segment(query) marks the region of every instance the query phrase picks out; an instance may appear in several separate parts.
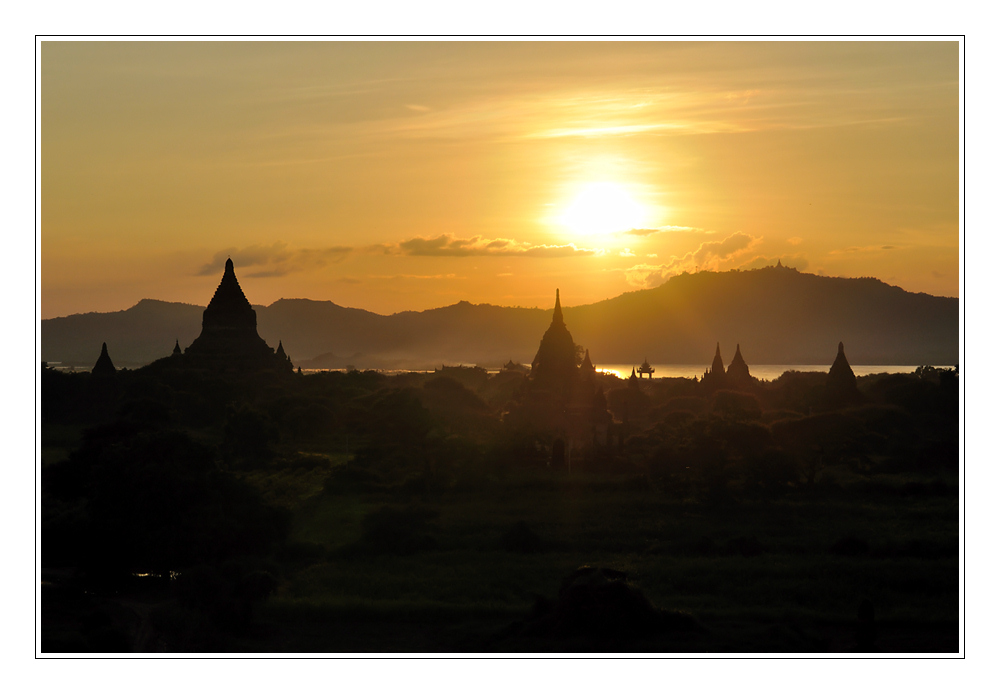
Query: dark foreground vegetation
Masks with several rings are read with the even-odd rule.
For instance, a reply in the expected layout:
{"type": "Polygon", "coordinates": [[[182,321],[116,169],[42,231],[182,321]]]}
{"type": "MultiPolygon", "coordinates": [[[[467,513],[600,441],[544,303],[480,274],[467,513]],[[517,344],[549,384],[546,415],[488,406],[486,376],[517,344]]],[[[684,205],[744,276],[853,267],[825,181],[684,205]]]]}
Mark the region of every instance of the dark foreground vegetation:
{"type": "Polygon", "coordinates": [[[502,416],[523,387],[523,374],[464,369],[389,377],[372,372],[230,376],[153,366],[104,378],[42,369],[42,652],[956,652],[959,633],[958,373],[924,368],[914,374],[859,377],[859,395],[848,402],[831,402],[824,392],[826,374],[791,373],[743,391],[707,391],[692,379],[659,379],[634,385],[600,375],[615,423],[612,434],[566,445],[565,456],[553,456],[555,436],[502,416]]]}

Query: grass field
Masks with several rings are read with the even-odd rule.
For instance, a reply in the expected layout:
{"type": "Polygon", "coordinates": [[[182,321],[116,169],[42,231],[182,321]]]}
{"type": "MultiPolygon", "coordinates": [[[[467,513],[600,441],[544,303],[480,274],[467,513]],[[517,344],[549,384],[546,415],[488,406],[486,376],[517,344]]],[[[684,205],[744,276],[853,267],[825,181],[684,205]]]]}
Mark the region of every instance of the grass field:
{"type": "Polygon", "coordinates": [[[906,494],[902,485],[922,482],[912,476],[825,487],[772,502],[759,501],[715,505],[667,498],[638,477],[523,473],[478,489],[421,494],[386,491],[348,494],[323,493],[307,472],[287,471],[248,476],[266,493],[297,488],[302,494],[294,508],[291,541],[305,558],[288,563],[280,589],[263,607],[259,618],[274,627],[260,649],[294,651],[551,651],[574,650],[655,651],[851,651],[859,603],[866,598],[875,605],[880,651],[958,651],[958,523],[957,478],[918,487],[924,493],[906,494]],[[629,582],[659,608],[690,613],[704,629],[647,638],[586,641],[504,638],[504,627],[528,617],[538,596],[554,598],[563,577],[583,564],[626,571],[629,582]],[[411,540],[385,548],[366,525],[366,519],[387,515],[391,532],[411,540]],[[521,521],[540,542],[533,552],[505,546],[504,537],[521,521]]]}

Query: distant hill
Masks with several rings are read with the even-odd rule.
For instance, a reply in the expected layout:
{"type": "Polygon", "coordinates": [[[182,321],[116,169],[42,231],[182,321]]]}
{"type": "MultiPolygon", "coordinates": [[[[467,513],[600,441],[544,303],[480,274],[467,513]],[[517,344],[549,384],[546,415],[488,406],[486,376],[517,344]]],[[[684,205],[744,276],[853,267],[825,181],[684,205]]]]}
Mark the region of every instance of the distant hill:
{"type": "MultiPolygon", "coordinates": [[[[838,342],[844,341],[849,359],[855,364],[956,364],[959,356],[959,299],[911,293],[872,278],[855,279],[822,277],[777,266],[757,270],[682,274],[653,289],[632,292],[594,304],[564,308],[565,320],[577,343],[589,348],[595,364],[638,363],[647,357],[652,363],[709,364],[719,341],[727,364],[738,341],[748,364],[824,364],[833,361],[838,342]]],[[[274,348],[280,339],[295,364],[305,367],[422,368],[459,363],[498,366],[510,359],[529,364],[551,317],[551,310],[512,308],[464,302],[441,308],[385,316],[324,301],[284,298],[266,307],[256,305],[259,333],[274,348]]],[[[140,365],[169,354],[176,338],[186,348],[200,332],[202,307],[146,299],[124,312],[80,314],[42,321],[42,360],[92,366],[104,341],[116,365],[140,365]]]]}

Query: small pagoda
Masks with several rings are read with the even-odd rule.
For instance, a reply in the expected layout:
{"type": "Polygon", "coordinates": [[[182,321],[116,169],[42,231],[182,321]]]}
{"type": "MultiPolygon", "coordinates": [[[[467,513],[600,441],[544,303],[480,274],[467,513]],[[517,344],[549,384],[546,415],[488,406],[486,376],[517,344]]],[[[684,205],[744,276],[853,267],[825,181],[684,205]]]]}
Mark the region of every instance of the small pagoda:
{"type": "Polygon", "coordinates": [[[109,355],[106,342],[103,342],[101,353],[91,372],[92,376],[100,378],[113,377],[117,371],[109,355]]]}
{"type": "Polygon", "coordinates": [[[827,379],[827,385],[828,389],[837,394],[849,394],[857,391],[857,381],[856,376],[846,357],[843,341],[838,344],[838,353],[830,369],[827,379]]]}
{"type": "Polygon", "coordinates": [[[748,386],[753,383],[753,377],[750,375],[748,366],[742,356],[739,345],[737,343],[736,352],[732,361],[726,372],[727,379],[730,387],[741,388],[748,386]]]}
{"type": "Polygon", "coordinates": [[[653,374],[656,370],[648,363],[648,358],[644,358],[643,364],[638,368],[637,372],[640,379],[645,375],[651,380],[653,378],[653,374]]]}
{"type": "Polygon", "coordinates": [[[721,354],[721,348],[720,343],[717,343],[716,353],[710,368],[706,370],[701,382],[708,388],[713,390],[718,389],[725,388],[727,384],[726,371],[724,363],[721,354]]]}

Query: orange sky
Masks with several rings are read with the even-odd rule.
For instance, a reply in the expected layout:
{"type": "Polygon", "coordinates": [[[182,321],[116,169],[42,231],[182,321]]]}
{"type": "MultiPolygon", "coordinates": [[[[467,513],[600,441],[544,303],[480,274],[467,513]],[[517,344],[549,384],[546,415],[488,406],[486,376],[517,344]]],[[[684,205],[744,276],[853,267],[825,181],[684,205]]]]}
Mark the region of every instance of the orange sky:
{"type": "Polygon", "coordinates": [[[957,42],[726,42],[344,43],[46,42],[41,49],[42,317],[125,309],[144,297],[206,304],[218,283],[226,256],[231,255],[247,296],[255,304],[302,296],[385,313],[469,302],[548,307],[558,285],[566,305],[588,303],[657,284],[684,270],[758,267],[781,260],[804,271],[846,276],[874,276],[912,291],[957,297],[959,288],[959,48],[957,42]]]}

